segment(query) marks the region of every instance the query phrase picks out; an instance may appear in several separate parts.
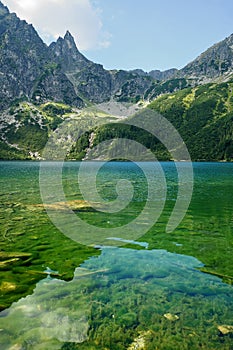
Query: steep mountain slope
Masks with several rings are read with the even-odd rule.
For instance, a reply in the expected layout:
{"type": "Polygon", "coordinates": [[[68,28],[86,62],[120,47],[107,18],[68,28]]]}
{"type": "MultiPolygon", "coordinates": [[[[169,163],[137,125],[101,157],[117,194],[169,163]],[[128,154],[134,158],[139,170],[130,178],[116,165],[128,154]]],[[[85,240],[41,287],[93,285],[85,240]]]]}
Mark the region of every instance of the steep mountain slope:
{"type": "Polygon", "coordinates": [[[25,21],[21,21],[15,14],[10,13],[6,7],[0,1],[0,110],[2,110],[10,105],[15,99],[23,99],[38,100],[42,103],[43,101],[50,100],[64,101],[73,105],[79,106],[83,106],[83,102],[75,93],[73,86],[51,56],[47,47],[40,38],[32,25],[28,25],[25,21]]]}
{"type": "Polygon", "coordinates": [[[85,99],[96,102],[101,102],[109,98],[111,94],[111,75],[108,71],[104,70],[103,66],[94,63],[90,61],[80,53],[76,46],[74,39],[68,31],[64,37],[65,38],[60,38],[55,42],[51,44],[49,48],[51,52],[56,58],[56,62],[62,67],[62,69],[75,88],[76,93],[82,95],[85,99]]]}
{"type": "Polygon", "coordinates": [[[178,72],[178,76],[183,77],[187,77],[198,80],[198,82],[205,82],[210,81],[214,79],[221,78],[222,81],[229,79],[229,77],[233,72],[233,34],[222,41],[214,45],[207,50],[198,57],[192,62],[187,65],[182,69],[178,72]]]}
{"type": "Polygon", "coordinates": [[[9,109],[3,112],[0,117],[1,132],[0,133],[1,138],[0,141],[0,159],[39,159],[40,153],[43,149],[48,139],[49,133],[59,125],[63,120],[62,115],[66,113],[71,112],[71,108],[60,104],[47,104],[39,106],[36,106],[28,102],[21,102],[16,104],[9,109]]]}
{"type": "MultiPolygon", "coordinates": [[[[49,137],[53,134],[53,138],[55,138],[55,148],[64,147],[69,147],[70,144],[73,145],[82,129],[89,128],[89,125],[95,125],[95,120],[100,124],[103,122],[115,122],[118,118],[101,111],[94,107],[79,110],[63,103],[48,102],[41,104],[33,104],[30,102],[19,102],[0,114],[0,160],[25,159],[30,159],[37,160],[41,159],[42,154],[49,137]],[[63,134],[60,133],[58,128],[63,122],[67,122],[63,130],[63,134]]],[[[85,155],[86,150],[85,148],[77,155],[77,159],[82,159],[85,155]]],[[[67,152],[67,158],[74,158],[74,157],[67,152]]]]}
{"type": "Polygon", "coordinates": [[[197,87],[185,89],[176,93],[162,96],[151,103],[149,107],[159,112],[170,121],[176,127],[186,144],[193,160],[233,160],[233,79],[227,83],[215,84],[217,83],[211,83],[197,87]]]}

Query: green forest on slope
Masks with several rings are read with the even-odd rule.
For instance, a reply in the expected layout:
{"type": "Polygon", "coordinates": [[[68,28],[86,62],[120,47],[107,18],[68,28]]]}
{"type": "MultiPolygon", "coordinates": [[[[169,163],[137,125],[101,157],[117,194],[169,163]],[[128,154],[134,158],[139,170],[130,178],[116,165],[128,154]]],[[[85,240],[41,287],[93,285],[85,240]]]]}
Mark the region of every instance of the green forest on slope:
{"type": "MultiPolygon", "coordinates": [[[[229,161],[233,160],[233,81],[221,84],[211,83],[197,87],[187,88],[177,92],[160,96],[151,103],[148,108],[159,113],[172,123],[172,124],[178,131],[186,144],[193,161],[229,161]]],[[[93,146],[97,146],[102,141],[117,138],[124,138],[136,140],[152,150],[159,160],[170,160],[171,156],[162,144],[151,135],[141,129],[121,123],[115,123],[113,124],[105,125],[95,130],[95,136],[93,140],[93,146]]],[[[80,138],[73,150],[72,155],[73,158],[79,158],[85,148],[88,148],[88,140],[91,135],[87,133],[80,138]]],[[[111,154],[108,148],[107,156],[111,154]]]]}
{"type": "MultiPolygon", "coordinates": [[[[75,118],[83,122],[94,119],[98,113],[109,122],[97,128],[90,129],[80,137],[67,155],[67,159],[80,160],[84,158],[87,151],[104,141],[119,138],[132,139],[144,145],[151,150],[159,160],[172,160],[171,155],[157,139],[143,130],[127,124],[98,110],[98,105],[91,111],[84,110],[79,113],[75,113],[72,107],[59,103],[52,102],[37,106],[26,102],[22,102],[11,107],[7,112],[7,117],[12,122],[5,122],[1,129],[2,136],[0,142],[0,159],[36,159],[31,153],[41,154],[50,134],[67,118],[75,118]]],[[[159,96],[147,106],[148,110],[154,110],[170,121],[180,134],[186,145],[193,161],[233,161],[233,80],[225,83],[211,83],[195,87],[189,87],[179,91],[159,96]]],[[[111,158],[111,146],[106,151],[106,158],[111,158]]],[[[66,132],[72,135],[73,129],[66,132]]],[[[75,134],[72,140],[76,139],[75,134]]]]}
{"type": "Polygon", "coordinates": [[[193,88],[188,88],[175,93],[161,96],[151,103],[148,107],[160,113],[169,120],[178,131],[186,144],[190,153],[192,160],[205,160],[209,161],[214,160],[225,160],[229,161],[233,159],[233,81],[219,84],[212,83],[193,88]]]}

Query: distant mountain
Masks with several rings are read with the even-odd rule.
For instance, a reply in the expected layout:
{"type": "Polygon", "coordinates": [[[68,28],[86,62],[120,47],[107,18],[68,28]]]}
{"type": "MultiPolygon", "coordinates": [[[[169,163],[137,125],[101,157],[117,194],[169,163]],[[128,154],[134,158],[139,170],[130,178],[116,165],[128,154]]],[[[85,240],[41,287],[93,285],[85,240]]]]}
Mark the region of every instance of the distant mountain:
{"type": "Polygon", "coordinates": [[[168,70],[163,71],[157,70],[153,70],[148,73],[150,76],[157,80],[164,81],[164,80],[168,80],[175,77],[175,76],[178,71],[178,69],[173,68],[168,70]]]}
{"type": "Polygon", "coordinates": [[[163,71],[157,70],[153,70],[149,72],[146,72],[141,69],[136,69],[129,71],[132,73],[134,73],[141,76],[149,76],[158,81],[162,81],[170,79],[175,77],[175,76],[178,71],[178,69],[173,68],[168,70],[163,71]]]}
{"type": "Polygon", "coordinates": [[[222,82],[223,80],[227,81],[233,72],[233,34],[222,41],[214,45],[178,72],[178,76],[187,78],[196,79],[200,83],[211,81],[217,78],[221,78],[222,82]]]}

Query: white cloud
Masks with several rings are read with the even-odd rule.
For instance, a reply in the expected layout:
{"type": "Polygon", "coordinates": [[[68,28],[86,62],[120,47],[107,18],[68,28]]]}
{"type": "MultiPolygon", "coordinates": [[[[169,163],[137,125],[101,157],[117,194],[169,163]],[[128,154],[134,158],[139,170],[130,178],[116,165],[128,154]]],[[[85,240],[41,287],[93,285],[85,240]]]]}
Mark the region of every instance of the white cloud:
{"type": "Polygon", "coordinates": [[[66,30],[69,30],[75,38],[78,48],[84,51],[97,48],[108,47],[110,44],[110,34],[104,31],[101,19],[101,10],[93,5],[90,0],[10,0],[2,0],[11,11],[16,12],[21,19],[25,19],[28,23],[32,23],[44,40],[44,41],[48,43],[58,38],[58,36],[64,36],[66,30]]]}

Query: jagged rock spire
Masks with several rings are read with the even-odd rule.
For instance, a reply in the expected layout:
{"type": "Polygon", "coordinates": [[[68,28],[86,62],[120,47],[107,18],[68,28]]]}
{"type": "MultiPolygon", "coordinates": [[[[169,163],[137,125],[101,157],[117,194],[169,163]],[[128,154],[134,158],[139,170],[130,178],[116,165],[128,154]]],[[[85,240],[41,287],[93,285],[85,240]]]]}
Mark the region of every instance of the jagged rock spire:
{"type": "Polygon", "coordinates": [[[68,29],[64,37],[64,38],[59,37],[57,41],[51,44],[49,48],[57,58],[58,62],[62,64],[64,71],[69,71],[74,69],[76,70],[82,68],[90,63],[90,62],[86,57],[81,54],[76,45],[74,38],[68,29]]]}
{"type": "Polygon", "coordinates": [[[68,44],[70,50],[71,49],[78,50],[75,42],[74,38],[68,30],[67,31],[64,37],[64,41],[68,44]]]}

